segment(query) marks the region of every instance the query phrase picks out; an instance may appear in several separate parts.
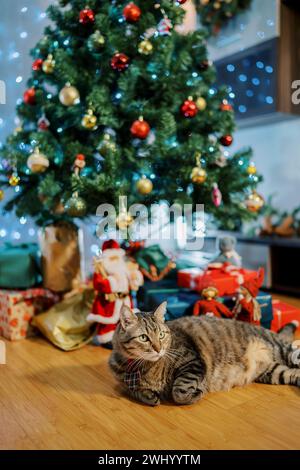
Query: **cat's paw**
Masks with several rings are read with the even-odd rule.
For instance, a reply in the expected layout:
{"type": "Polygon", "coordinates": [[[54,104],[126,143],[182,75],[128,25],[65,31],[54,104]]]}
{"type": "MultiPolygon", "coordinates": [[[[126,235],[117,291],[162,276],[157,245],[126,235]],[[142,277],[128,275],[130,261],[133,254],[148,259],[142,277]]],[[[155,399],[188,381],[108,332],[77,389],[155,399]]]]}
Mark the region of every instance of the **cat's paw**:
{"type": "Polygon", "coordinates": [[[150,406],[156,406],[160,404],[160,398],[158,393],[149,389],[145,389],[147,390],[143,390],[138,393],[138,399],[145,404],[149,405],[150,406]]]}
{"type": "Polygon", "coordinates": [[[181,387],[173,387],[172,394],[173,399],[176,404],[181,405],[189,405],[199,401],[202,395],[202,392],[192,387],[188,389],[185,389],[181,387]]]}

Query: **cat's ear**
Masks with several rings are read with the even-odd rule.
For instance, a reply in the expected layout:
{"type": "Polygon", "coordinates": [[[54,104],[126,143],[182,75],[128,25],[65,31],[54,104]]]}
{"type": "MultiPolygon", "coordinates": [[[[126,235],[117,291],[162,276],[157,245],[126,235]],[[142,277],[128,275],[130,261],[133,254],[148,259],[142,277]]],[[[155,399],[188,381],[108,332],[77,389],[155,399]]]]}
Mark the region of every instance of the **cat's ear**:
{"type": "Polygon", "coordinates": [[[129,327],[133,325],[137,322],[137,317],[134,311],[131,310],[128,306],[124,305],[123,305],[120,312],[120,322],[123,329],[127,329],[129,327]]]}
{"type": "Polygon", "coordinates": [[[154,317],[160,322],[164,322],[165,320],[165,316],[167,308],[167,302],[165,301],[156,309],[154,313],[154,317]]]}

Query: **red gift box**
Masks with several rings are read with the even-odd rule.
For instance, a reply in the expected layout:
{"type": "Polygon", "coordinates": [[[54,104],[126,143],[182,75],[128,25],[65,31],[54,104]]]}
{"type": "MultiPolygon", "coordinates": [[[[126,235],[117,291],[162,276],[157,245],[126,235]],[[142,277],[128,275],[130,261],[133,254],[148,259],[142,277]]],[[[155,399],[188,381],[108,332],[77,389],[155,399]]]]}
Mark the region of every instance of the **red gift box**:
{"type": "Polygon", "coordinates": [[[47,310],[59,300],[59,297],[47,289],[39,288],[23,290],[0,290],[0,335],[10,340],[19,340],[31,335],[33,331],[30,325],[31,320],[35,314],[40,313],[47,310]]]}
{"type": "Polygon", "coordinates": [[[177,278],[178,286],[182,288],[188,288],[202,293],[204,282],[206,286],[210,284],[217,288],[221,297],[226,296],[234,295],[240,286],[246,282],[257,279],[257,272],[248,270],[225,264],[222,267],[210,265],[206,271],[199,270],[195,269],[178,271],[178,276],[177,278]]]}
{"type": "Polygon", "coordinates": [[[297,320],[299,323],[298,331],[300,331],[300,309],[292,305],[283,302],[275,298],[272,303],[273,303],[273,319],[271,327],[271,330],[276,332],[280,329],[285,325],[295,320],[297,320]]]}

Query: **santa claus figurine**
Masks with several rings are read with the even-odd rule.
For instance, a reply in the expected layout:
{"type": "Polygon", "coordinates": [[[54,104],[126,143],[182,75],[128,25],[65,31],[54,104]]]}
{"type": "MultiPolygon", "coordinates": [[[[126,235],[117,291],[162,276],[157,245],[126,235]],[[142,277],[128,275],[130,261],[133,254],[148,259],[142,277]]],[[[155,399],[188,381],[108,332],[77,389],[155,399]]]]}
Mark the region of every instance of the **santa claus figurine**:
{"type": "Polygon", "coordinates": [[[264,279],[264,271],[262,267],[258,272],[257,277],[253,280],[246,282],[240,287],[239,291],[239,295],[235,306],[233,310],[234,315],[237,320],[251,323],[259,326],[261,322],[261,308],[256,298],[258,294],[264,279]]]}
{"type": "Polygon", "coordinates": [[[143,284],[143,277],[136,264],[133,265],[132,261],[127,263],[125,257],[125,252],[115,240],[108,240],[103,243],[102,250],[102,254],[95,261],[95,272],[93,278],[93,282],[96,293],[96,297],[93,305],[92,312],[88,315],[87,320],[98,323],[96,338],[98,344],[105,345],[110,345],[114,332],[119,321],[120,311],[123,305],[133,308],[131,291],[137,291],[139,287],[143,284]]]}
{"type": "Polygon", "coordinates": [[[214,316],[220,318],[232,318],[233,316],[232,312],[228,309],[225,305],[218,301],[216,299],[218,295],[218,291],[216,287],[212,286],[208,286],[202,290],[201,295],[202,299],[196,302],[195,307],[194,305],[193,315],[197,316],[202,315],[214,316]]]}

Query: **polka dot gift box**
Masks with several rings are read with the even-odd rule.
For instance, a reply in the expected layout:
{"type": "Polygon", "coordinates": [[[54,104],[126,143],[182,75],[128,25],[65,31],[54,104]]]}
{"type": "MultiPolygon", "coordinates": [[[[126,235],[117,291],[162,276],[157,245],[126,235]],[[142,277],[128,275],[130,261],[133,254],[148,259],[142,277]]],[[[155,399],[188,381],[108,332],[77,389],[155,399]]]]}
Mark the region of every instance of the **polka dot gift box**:
{"type": "Polygon", "coordinates": [[[32,335],[33,331],[30,325],[30,323],[34,315],[46,311],[59,300],[59,297],[48,290],[40,288],[22,290],[0,290],[0,337],[3,336],[3,337],[12,341],[23,339],[28,336],[32,335]]]}

